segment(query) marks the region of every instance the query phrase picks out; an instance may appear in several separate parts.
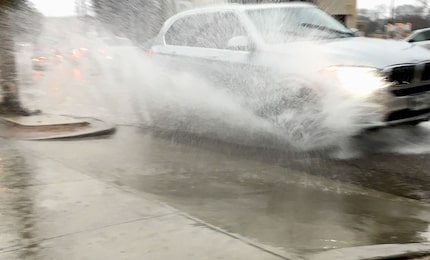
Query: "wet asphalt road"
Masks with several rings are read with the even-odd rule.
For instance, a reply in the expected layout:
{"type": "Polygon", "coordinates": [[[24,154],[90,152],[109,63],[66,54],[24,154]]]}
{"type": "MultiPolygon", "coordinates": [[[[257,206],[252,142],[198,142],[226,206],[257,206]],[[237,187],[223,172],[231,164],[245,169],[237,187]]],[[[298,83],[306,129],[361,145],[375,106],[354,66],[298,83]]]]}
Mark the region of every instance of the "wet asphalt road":
{"type": "Polygon", "coordinates": [[[22,92],[27,103],[44,111],[96,117],[123,125],[113,137],[59,142],[18,142],[16,147],[56,161],[104,181],[123,187],[155,195],[172,206],[214,225],[257,241],[298,253],[319,251],[325,249],[387,243],[405,243],[430,241],[430,129],[425,123],[417,129],[383,130],[364,137],[353,144],[351,149],[359,155],[352,159],[331,159],[323,154],[307,154],[243,146],[185,134],[162,133],[138,127],[141,114],[137,114],[127,89],[99,83],[94,84],[95,80],[82,77],[83,72],[65,69],[55,74],[36,75],[38,83],[27,86],[22,92]],[[74,83],[63,84],[65,78],[71,78],[74,83]]]}

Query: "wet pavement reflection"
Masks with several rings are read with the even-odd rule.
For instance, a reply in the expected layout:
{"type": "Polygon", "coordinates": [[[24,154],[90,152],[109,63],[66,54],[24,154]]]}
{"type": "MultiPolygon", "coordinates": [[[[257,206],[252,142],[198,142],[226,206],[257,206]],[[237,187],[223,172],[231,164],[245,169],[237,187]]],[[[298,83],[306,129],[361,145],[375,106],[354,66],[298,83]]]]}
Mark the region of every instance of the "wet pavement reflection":
{"type": "Polygon", "coordinates": [[[302,253],[332,248],[338,248],[373,244],[423,242],[429,239],[421,236],[429,226],[429,208],[420,205],[383,196],[370,196],[369,194],[339,193],[293,184],[270,184],[252,185],[246,188],[247,182],[241,182],[240,190],[230,191],[235,184],[229,183],[220,183],[210,179],[193,180],[195,176],[180,179],[164,176],[164,178],[146,178],[140,183],[145,189],[160,195],[173,205],[202,219],[234,233],[238,233],[256,239],[260,242],[280,246],[289,250],[298,250],[302,253]]]}
{"type": "MultiPolygon", "coordinates": [[[[234,233],[238,233],[256,239],[260,242],[275,245],[300,254],[327,249],[376,244],[423,242],[430,241],[425,232],[430,223],[430,207],[425,204],[358,187],[345,185],[334,178],[327,180],[321,166],[335,173],[348,175],[348,162],[333,161],[309,155],[285,153],[266,149],[250,148],[208,140],[204,141],[200,139],[197,150],[181,156],[179,160],[190,162],[180,173],[147,176],[130,181],[130,185],[159,195],[178,208],[234,233]],[[343,165],[340,170],[329,165],[343,165]],[[312,176],[308,171],[314,171],[312,176]]],[[[384,185],[376,186],[389,193],[394,187],[387,187],[392,184],[388,181],[384,185]]],[[[367,181],[371,182],[379,177],[367,173],[367,181]]],[[[183,135],[177,142],[182,143],[192,137],[183,135]]],[[[398,183],[407,181],[396,175],[398,183]]],[[[355,185],[362,183],[354,180],[355,185]]],[[[414,186],[409,182],[408,187],[414,186]]]]}

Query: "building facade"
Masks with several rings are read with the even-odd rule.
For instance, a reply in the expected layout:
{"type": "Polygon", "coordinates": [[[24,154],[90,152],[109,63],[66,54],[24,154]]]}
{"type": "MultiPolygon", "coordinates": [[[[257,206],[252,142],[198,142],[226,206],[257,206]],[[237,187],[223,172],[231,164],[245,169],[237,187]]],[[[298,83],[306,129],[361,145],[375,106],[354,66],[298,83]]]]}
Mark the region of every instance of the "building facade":
{"type": "Polygon", "coordinates": [[[350,28],[357,28],[356,13],[356,0],[315,0],[313,2],[328,13],[330,14],[350,28]]]}

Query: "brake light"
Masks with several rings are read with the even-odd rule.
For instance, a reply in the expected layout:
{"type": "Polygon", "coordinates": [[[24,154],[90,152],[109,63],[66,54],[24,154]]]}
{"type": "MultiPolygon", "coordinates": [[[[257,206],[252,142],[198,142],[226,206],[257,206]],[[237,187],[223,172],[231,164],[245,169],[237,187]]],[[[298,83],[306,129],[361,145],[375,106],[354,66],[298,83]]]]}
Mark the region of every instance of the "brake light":
{"type": "Polygon", "coordinates": [[[147,53],[148,57],[150,57],[150,59],[153,55],[153,50],[151,49],[149,49],[147,53]]]}

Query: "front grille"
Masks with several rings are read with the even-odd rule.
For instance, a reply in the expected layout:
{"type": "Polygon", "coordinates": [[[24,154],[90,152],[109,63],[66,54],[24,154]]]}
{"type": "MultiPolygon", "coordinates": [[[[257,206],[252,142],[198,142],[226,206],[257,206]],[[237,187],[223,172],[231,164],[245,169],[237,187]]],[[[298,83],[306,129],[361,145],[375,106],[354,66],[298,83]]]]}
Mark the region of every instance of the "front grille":
{"type": "Polygon", "coordinates": [[[397,84],[395,85],[400,85],[407,84],[411,82],[414,76],[415,66],[400,66],[402,67],[397,67],[393,68],[391,72],[388,77],[390,81],[390,82],[394,82],[397,84]]]}
{"type": "Polygon", "coordinates": [[[392,87],[392,93],[396,96],[404,96],[418,94],[424,92],[430,91],[430,84],[426,84],[428,85],[423,85],[419,86],[406,88],[402,87],[395,87],[397,86],[392,87]]]}
{"type": "Polygon", "coordinates": [[[424,82],[430,80],[430,62],[425,64],[411,65],[400,66],[392,68],[386,72],[386,76],[389,81],[393,83],[391,91],[394,95],[400,97],[412,95],[416,95],[425,92],[430,91],[430,82],[424,82]]]}
{"type": "Polygon", "coordinates": [[[401,109],[403,110],[398,110],[391,113],[387,116],[386,121],[395,121],[423,115],[430,113],[430,109],[420,110],[416,110],[416,111],[408,109],[401,109]]]}
{"type": "Polygon", "coordinates": [[[430,80],[430,63],[426,63],[428,64],[425,64],[424,70],[422,75],[421,80],[424,81],[430,80]]]}
{"type": "Polygon", "coordinates": [[[419,96],[430,92],[430,62],[426,63],[422,63],[414,65],[406,65],[388,68],[385,71],[386,79],[392,83],[392,86],[389,88],[391,93],[396,97],[402,98],[398,104],[403,104],[396,108],[399,110],[395,110],[395,105],[392,111],[385,117],[385,121],[396,123],[397,120],[400,123],[412,120],[426,120],[427,115],[430,114],[430,104],[428,104],[429,108],[425,108],[426,104],[422,104],[424,109],[418,110],[410,109],[410,101],[415,101],[415,96],[419,96]]]}

